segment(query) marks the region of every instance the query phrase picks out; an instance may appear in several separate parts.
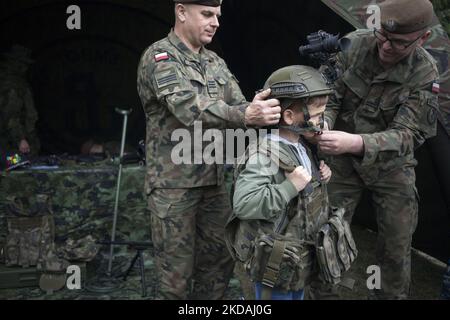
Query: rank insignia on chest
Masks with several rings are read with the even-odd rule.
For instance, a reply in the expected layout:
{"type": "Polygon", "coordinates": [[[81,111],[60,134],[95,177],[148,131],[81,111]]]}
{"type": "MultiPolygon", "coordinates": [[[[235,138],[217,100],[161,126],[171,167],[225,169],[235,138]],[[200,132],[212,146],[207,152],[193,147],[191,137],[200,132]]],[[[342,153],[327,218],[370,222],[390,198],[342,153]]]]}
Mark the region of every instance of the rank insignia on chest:
{"type": "Polygon", "coordinates": [[[218,88],[216,82],[213,80],[208,80],[207,83],[208,93],[209,91],[210,96],[214,97],[218,95],[218,88]]]}
{"type": "Polygon", "coordinates": [[[163,52],[163,53],[156,54],[155,57],[154,56],[156,62],[167,60],[169,59],[169,56],[167,52],[163,52]]]}

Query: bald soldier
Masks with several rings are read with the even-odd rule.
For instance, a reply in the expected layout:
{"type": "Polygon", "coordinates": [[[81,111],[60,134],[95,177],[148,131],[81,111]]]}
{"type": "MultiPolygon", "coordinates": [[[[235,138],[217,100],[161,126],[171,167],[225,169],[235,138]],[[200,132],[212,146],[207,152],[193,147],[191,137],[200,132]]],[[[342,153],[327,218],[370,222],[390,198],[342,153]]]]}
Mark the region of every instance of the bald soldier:
{"type": "Polygon", "coordinates": [[[437,68],[433,59],[421,46],[430,36],[430,27],[433,17],[433,7],[429,0],[388,0],[381,5],[382,29],[373,31],[359,30],[348,35],[353,44],[347,52],[338,54],[338,67],[342,69],[343,75],[336,83],[337,94],[328,106],[325,118],[331,130],[318,137],[320,150],[332,156],[328,161],[334,174],[329,187],[331,205],[347,208],[346,216],[350,221],[364,189],[370,191],[370,203],[376,214],[378,233],[376,256],[378,264],[381,268],[381,289],[372,292],[374,297],[384,299],[406,299],[410,290],[411,248],[412,236],[416,228],[418,217],[418,197],[415,185],[415,167],[417,163],[413,152],[424,143],[425,139],[432,137],[436,134],[436,119],[439,89],[437,68]]]}
{"type": "MultiPolygon", "coordinates": [[[[148,197],[148,206],[151,213],[151,227],[159,282],[157,299],[223,299],[233,269],[233,262],[227,251],[224,240],[224,226],[231,213],[229,198],[225,189],[223,165],[189,164],[175,165],[170,155],[178,142],[170,139],[176,129],[188,129],[193,137],[194,122],[201,121],[203,129],[214,128],[218,129],[273,125],[279,122],[281,109],[277,99],[264,100],[270,95],[270,90],[258,94],[251,103],[246,102],[236,79],[219,56],[203,47],[211,42],[218,28],[221,14],[221,0],[175,1],[175,26],[166,38],[151,45],[144,53],[139,64],[137,84],[140,97],[146,115],[147,127],[146,145],[147,160],[146,190],[148,197]]],[[[192,142],[192,150],[203,147],[192,142]]]]}

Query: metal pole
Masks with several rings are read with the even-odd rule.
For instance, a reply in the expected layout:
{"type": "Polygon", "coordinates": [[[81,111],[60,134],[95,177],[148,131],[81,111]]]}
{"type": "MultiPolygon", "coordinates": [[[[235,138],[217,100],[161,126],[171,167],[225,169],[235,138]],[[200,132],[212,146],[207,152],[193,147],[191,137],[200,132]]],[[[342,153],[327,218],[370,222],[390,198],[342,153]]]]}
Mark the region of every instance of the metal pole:
{"type": "Polygon", "coordinates": [[[117,181],[116,193],[114,211],[113,226],[112,226],[110,250],[107,275],[111,277],[114,245],[113,244],[115,241],[117,220],[118,214],[118,209],[120,190],[122,170],[123,165],[122,162],[125,148],[127,125],[128,116],[133,110],[123,110],[116,108],[115,111],[120,114],[124,116],[122,137],[121,144],[118,178],[117,181]]]}

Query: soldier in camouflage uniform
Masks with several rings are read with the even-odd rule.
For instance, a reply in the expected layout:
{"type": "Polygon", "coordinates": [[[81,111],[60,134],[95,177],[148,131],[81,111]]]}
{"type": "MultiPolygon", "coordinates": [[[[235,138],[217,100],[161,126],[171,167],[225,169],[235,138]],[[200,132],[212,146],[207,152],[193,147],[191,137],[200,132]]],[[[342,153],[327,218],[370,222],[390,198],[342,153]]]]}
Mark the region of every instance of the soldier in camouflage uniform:
{"type": "Polygon", "coordinates": [[[11,50],[3,55],[4,60],[1,62],[0,69],[0,148],[3,152],[14,153],[19,152],[23,154],[37,155],[39,151],[40,145],[35,129],[35,125],[38,119],[38,115],[35,109],[32,92],[26,78],[26,73],[30,64],[34,61],[30,59],[30,51],[22,46],[14,45],[11,50]]]}
{"type": "Polygon", "coordinates": [[[352,42],[349,50],[338,55],[337,64],[344,74],[336,83],[336,95],[327,108],[326,123],[336,131],[329,131],[318,137],[320,149],[325,153],[332,156],[329,162],[334,174],[329,187],[331,205],[346,208],[346,216],[350,221],[364,189],[371,192],[371,203],[376,213],[378,227],[377,258],[381,271],[381,289],[373,291],[373,297],[385,299],[403,299],[408,297],[410,286],[411,252],[412,236],[417,224],[418,214],[418,196],[415,184],[415,165],[414,151],[427,139],[435,135],[439,88],[438,73],[434,60],[421,46],[430,36],[429,28],[433,15],[433,8],[429,0],[389,0],[381,5],[382,29],[374,31],[359,30],[348,35],[352,42]]]}
{"type": "MultiPolygon", "coordinates": [[[[228,195],[223,182],[223,165],[189,164],[175,165],[170,156],[177,143],[170,140],[175,129],[187,129],[193,134],[195,122],[200,121],[204,129],[213,128],[220,129],[272,125],[278,123],[280,116],[279,100],[264,100],[270,95],[270,89],[257,95],[251,104],[246,101],[236,80],[223,60],[203,46],[210,43],[219,25],[221,1],[191,0],[175,1],[176,25],[166,38],[151,45],[143,54],[138,70],[138,90],[146,116],[147,124],[146,148],[147,160],[146,190],[151,217],[152,237],[159,280],[158,299],[219,299],[223,297],[233,270],[233,263],[224,244],[224,226],[231,213],[228,195]]],[[[202,147],[200,141],[191,145],[193,151],[202,147]]]]}

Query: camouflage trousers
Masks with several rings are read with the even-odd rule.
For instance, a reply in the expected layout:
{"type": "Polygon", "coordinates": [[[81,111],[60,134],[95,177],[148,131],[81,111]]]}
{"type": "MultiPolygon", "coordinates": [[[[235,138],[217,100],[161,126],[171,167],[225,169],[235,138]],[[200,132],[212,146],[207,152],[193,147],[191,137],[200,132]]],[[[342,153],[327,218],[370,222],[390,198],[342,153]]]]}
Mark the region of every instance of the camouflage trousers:
{"type": "Polygon", "coordinates": [[[188,299],[215,300],[223,298],[233,271],[234,263],[226,247],[224,239],[224,226],[231,213],[228,193],[223,185],[189,189],[154,189],[147,200],[151,214],[151,226],[152,236],[155,252],[155,258],[159,281],[157,299],[188,299]]]}
{"type": "Polygon", "coordinates": [[[371,204],[376,215],[378,230],[376,255],[377,263],[381,270],[381,289],[373,291],[371,295],[381,299],[406,299],[409,295],[411,275],[411,248],[412,236],[416,228],[418,220],[418,195],[415,186],[415,173],[413,167],[399,169],[367,186],[355,172],[350,175],[341,176],[338,170],[333,170],[333,177],[329,185],[329,194],[331,206],[345,207],[346,211],[345,217],[350,222],[364,190],[369,190],[371,194],[371,204]]]}

